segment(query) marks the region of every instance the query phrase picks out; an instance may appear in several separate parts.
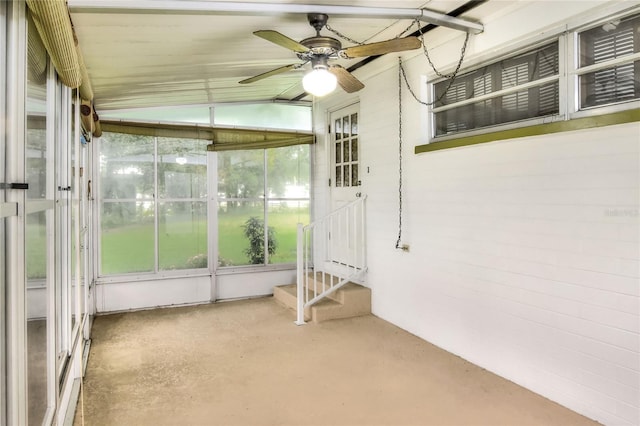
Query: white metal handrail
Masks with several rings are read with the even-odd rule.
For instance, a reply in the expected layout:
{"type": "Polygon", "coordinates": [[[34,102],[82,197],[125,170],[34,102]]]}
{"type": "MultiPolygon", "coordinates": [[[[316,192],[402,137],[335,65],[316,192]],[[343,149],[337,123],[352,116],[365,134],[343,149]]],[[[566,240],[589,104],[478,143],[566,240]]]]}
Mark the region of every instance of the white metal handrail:
{"type": "Polygon", "coordinates": [[[296,324],[300,325],[304,324],[304,311],[312,305],[325,298],[349,282],[353,281],[358,282],[362,280],[367,268],[366,253],[365,203],[366,195],[337,209],[321,219],[306,225],[298,224],[297,243],[297,317],[296,324]]]}

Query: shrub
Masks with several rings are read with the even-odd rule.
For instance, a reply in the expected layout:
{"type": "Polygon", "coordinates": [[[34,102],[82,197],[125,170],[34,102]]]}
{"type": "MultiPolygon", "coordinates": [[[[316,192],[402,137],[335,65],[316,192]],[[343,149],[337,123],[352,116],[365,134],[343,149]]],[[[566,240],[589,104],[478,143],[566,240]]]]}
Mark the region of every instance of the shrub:
{"type": "MultiPolygon", "coordinates": [[[[243,226],[245,235],[249,240],[249,248],[245,249],[244,252],[248,257],[251,264],[260,264],[264,263],[264,222],[256,217],[250,217],[243,226]]],[[[267,234],[268,241],[267,248],[269,256],[273,256],[276,250],[275,232],[272,227],[268,227],[267,234]]]]}
{"type": "Polygon", "coordinates": [[[206,268],[207,266],[208,261],[207,254],[197,254],[187,260],[187,266],[190,268],[206,268]]]}

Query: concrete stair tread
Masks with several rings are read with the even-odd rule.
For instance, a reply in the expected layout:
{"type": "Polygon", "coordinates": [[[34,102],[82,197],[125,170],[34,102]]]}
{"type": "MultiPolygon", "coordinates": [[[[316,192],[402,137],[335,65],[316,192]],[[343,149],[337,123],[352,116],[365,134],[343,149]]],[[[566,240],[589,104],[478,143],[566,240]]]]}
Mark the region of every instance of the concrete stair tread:
{"type": "MultiPolygon", "coordinates": [[[[319,301],[310,307],[305,308],[305,320],[309,320],[315,323],[332,319],[345,318],[370,314],[371,312],[371,292],[369,288],[353,283],[347,283],[328,297],[319,301]]],[[[274,288],[274,299],[284,306],[295,311],[297,307],[297,288],[296,284],[281,285],[274,288]]]]}

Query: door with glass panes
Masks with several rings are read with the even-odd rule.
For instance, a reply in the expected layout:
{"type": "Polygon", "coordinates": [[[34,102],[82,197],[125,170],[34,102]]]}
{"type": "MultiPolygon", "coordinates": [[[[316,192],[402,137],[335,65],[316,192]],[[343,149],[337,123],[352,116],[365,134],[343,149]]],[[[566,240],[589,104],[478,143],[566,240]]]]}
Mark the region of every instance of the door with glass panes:
{"type": "MultiPolygon", "coordinates": [[[[355,104],[330,113],[330,140],[331,146],[330,177],[331,208],[333,212],[344,207],[362,196],[361,189],[361,143],[359,133],[359,105],[355,104]]],[[[357,227],[348,224],[344,219],[340,219],[336,219],[331,222],[330,239],[328,247],[329,258],[334,265],[355,266],[355,260],[362,251],[360,234],[357,227]],[[349,238],[344,238],[345,234],[349,234],[349,238]]]]}

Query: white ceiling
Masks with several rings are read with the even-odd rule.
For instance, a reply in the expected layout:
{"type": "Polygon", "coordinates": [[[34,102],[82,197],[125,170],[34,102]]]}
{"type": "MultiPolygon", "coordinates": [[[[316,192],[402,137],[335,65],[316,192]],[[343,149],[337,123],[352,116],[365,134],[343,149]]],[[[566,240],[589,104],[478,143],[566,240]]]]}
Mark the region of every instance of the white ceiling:
{"type": "MultiPolygon", "coordinates": [[[[144,11],[129,9],[136,1],[122,2],[118,9],[95,9],[86,6],[89,2],[99,6],[102,0],[68,0],[71,16],[95,94],[96,109],[100,111],[157,106],[279,100],[290,100],[304,93],[300,82],[305,69],[296,70],[274,76],[249,85],[239,85],[238,81],[287,64],[300,63],[293,52],[252,35],[252,31],[268,29],[276,30],[295,40],[300,40],[315,34],[305,15],[269,15],[255,16],[173,11],[144,11]]],[[[347,36],[360,42],[374,42],[393,38],[407,28],[411,21],[383,18],[350,18],[330,15],[329,25],[347,36]]],[[[446,14],[464,4],[465,0],[426,1],[420,0],[351,0],[348,5],[362,7],[425,8],[446,14]]],[[[303,0],[278,1],[274,0],[251,0],[255,3],[309,4],[303,0]]],[[[339,60],[339,64],[346,68],[361,60],[339,60]]],[[[336,0],[313,0],[316,5],[336,4],[336,0]]],[[[322,34],[336,36],[324,29],[322,34]]],[[[350,46],[349,42],[342,40],[343,46],[350,46]]],[[[375,61],[365,66],[375,66],[375,61]]]]}

